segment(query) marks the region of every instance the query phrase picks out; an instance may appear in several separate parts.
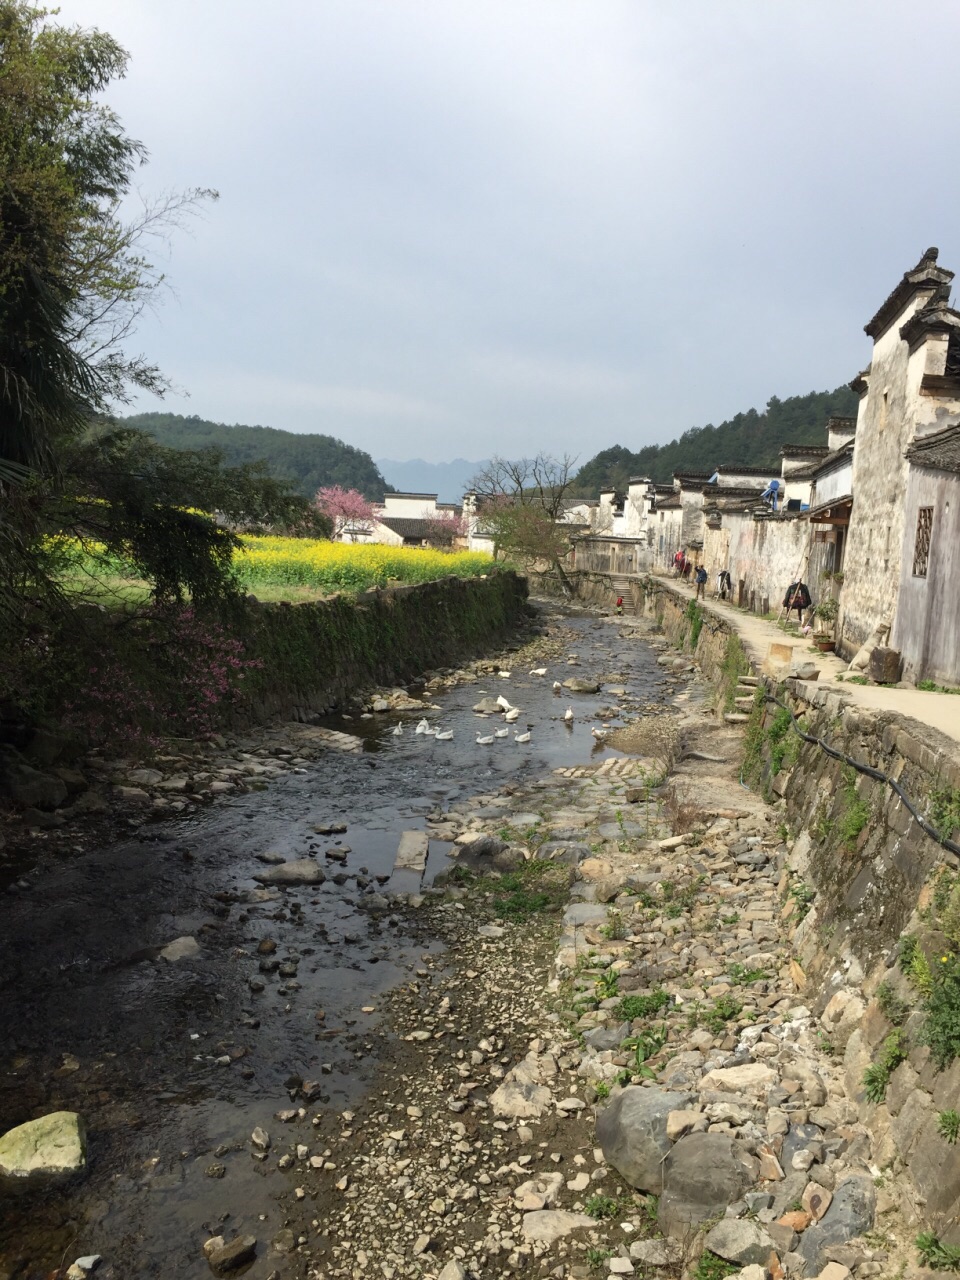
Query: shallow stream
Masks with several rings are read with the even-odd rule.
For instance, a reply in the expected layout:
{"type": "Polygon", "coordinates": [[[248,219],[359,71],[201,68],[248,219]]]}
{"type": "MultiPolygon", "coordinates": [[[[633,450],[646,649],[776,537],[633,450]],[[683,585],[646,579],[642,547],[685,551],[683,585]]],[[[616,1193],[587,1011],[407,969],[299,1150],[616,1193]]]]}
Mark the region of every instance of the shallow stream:
{"type": "MultiPolygon", "coordinates": [[[[569,630],[577,666],[561,658],[541,678],[517,671],[439,695],[429,719],[455,731],[451,742],[415,734],[412,714],[328,720],[328,727],[364,737],[362,753],[329,752],[311,768],[210,807],[188,820],[145,826],[129,838],[67,860],[42,855],[25,876],[28,887],[0,898],[0,996],[4,1032],[0,1049],[0,1132],[47,1110],[77,1110],[90,1129],[86,1179],[60,1192],[7,1198],[0,1211],[0,1277],[40,1277],[81,1254],[102,1253],[101,1275],[127,1279],[210,1276],[199,1246],[213,1227],[270,1221],[277,1197],[288,1186],[275,1161],[232,1160],[229,1179],[214,1176],[227,1151],[248,1150],[255,1125],[276,1133],[297,1081],[313,1082],[312,1107],[348,1108],[369,1088],[377,1072],[377,996],[409,975],[435,943],[396,913],[373,916],[361,907],[361,889],[398,888],[389,881],[401,831],[422,830],[430,813],[610,752],[590,734],[600,707],[618,705],[624,711],[668,701],[672,688],[649,647],[607,620],[553,614],[569,630]],[[315,854],[328,873],[323,885],[257,892],[255,880],[268,853],[291,859],[315,854]],[[474,739],[495,725],[470,710],[481,697],[502,694],[522,710],[516,729],[532,728],[529,745],[509,737],[481,747],[474,739]],[[555,694],[551,685],[572,675],[604,680],[601,694],[555,694]],[[198,954],[172,963],[158,956],[160,947],[181,936],[198,940],[198,954]],[[320,836],[313,828],[344,823],[346,832],[320,836]],[[258,955],[258,943],[276,942],[272,956],[258,955]],[[568,705],[576,712],[572,727],[561,718],[568,705]]],[[[445,864],[449,845],[432,840],[425,883],[445,864]]],[[[493,801],[473,810],[492,822],[510,809],[493,801]]],[[[247,1275],[262,1280],[271,1273],[260,1258],[247,1275]]]]}

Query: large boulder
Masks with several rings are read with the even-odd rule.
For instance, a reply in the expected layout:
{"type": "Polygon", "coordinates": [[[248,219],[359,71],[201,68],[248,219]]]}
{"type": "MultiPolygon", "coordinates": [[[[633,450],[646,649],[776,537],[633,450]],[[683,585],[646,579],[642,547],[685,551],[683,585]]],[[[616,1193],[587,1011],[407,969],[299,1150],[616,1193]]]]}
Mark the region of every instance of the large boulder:
{"type": "Polygon", "coordinates": [[[31,1183],[46,1184],[62,1181],[82,1171],[86,1162],[86,1137],[82,1119],[77,1113],[62,1111],[52,1113],[20,1125],[0,1137],[0,1177],[15,1182],[21,1180],[31,1183]]]}
{"type": "Polygon", "coordinates": [[[680,1138],[669,1153],[663,1167],[663,1189],[658,1208],[658,1224],[663,1234],[682,1238],[689,1234],[690,1227],[724,1212],[728,1205],[736,1201],[755,1180],[757,1162],[729,1136],[721,1133],[693,1133],[680,1138]]]}
{"type": "Polygon", "coordinates": [[[562,682],[564,688],[574,693],[597,694],[600,690],[600,685],[598,682],[576,677],[572,677],[562,682]]]}
{"type": "Polygon", "coordinates": [[[322,869],[313,859],[303,858],[278,865],[254,874],[253,878],[263,884],[274,885],[308,885],[325,883],[325,875],[322,869]]]}
{"type": "Polygon", "coordinates": [[[744,1266],[752,1264],[765,1264],[774,1248],[774,1242],[768,1233],[755,1221],[728,1218],[722,1220],[709,1231],[704,1242],[707,1249],[728,1261],[744,1266]]]}
{"type": "Polygon", "coordinates": [[[667,1117],[671,1112],[683,1109],[694,1100],[691,1094],[631,1085],[615,1094],[597,1119],[596,1133],[605,1159],[633,1186],[645,1192],[659,1194],[662,1190],[664,1161],[671,1149],[666,1127],[667,1117]]]}
{"type": "Polygon", "coordinates": [[[67,798],[68,792],[67,787],[61,779],[42,772],[24,762],[7,758],[7,766],[0,778],[0,789],[18,807],[51,811],[61,806],[67,798]]]}
{"type": "Polygon", "coordinates": [[[819,1271],[829,1260],[826,1252],[829,1247],[846,1243],[872,1228],[876,1211],[876,1192],[872,1178],[865,1175],[852,1175],[843,1181],[836,1189],[829,1207],[820,1222],[808,1228],[802,1235],[797,1250],[814,1271],[819,1271]]]}

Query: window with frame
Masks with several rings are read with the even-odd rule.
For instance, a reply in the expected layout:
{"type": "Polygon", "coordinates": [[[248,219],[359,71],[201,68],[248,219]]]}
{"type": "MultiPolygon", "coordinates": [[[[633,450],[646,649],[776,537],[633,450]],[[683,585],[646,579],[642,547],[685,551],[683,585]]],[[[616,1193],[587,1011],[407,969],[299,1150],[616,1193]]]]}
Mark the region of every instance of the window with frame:
{"type": "Polygon", "coordinates": [[[918,516],[913,563],[913,577],[927,577],[933,518],[934,507],[920,507],[918,511],[918,516]]]}

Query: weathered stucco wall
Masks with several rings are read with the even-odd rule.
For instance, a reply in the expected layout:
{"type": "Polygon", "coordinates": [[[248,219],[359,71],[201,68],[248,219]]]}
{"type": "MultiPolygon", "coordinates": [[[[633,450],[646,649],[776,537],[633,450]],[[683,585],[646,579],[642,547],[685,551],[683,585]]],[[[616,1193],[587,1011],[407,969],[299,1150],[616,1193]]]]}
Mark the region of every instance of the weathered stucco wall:
{"type": "MultiPolygon", "coordinates": [[[[810,582],[809,566],[803,567],[810,543],[810,525],[804,520],[787,516],[758,520],[747,514],[731,522],[731,536],[727,565],[733,584],[734,600],[756,613],[778,612],[788,585],[796,580],[802,568],[805,579],[810,582]]],[[[811,593],[816,596],[811,582],[811,593]]]]}
{"type": "Polygon", "coordinates": [[[956,683],[960,669],[960,485],[960,476],[954,473],[930,470],[913,465],[911,469],[907,488],[901,561],[902,565],[899,605],[890,644],[903,653],[905,679],[929,679],[950,684],[956,683]],[[933,507],[933,517],[927,573],[925,577],[913,576],[913,563],[920,507],[933,507]]]}
{"type": "Polygon", "coordinates": [[[644,539],[582,538],[575,543],[572,565],[575,569],[590,573],[609,573],[617,575],[626,575],[649,572],[653,564],[653,556],[644,539]]]}
{"type": "Polygon", "coordinates": [[[909,468],[903,452],[914,436],[918,420],[930,407],[921,404],[920,383],[927,366],[927,345],[920,346],[913,354],[898,330],[931,295],[928,291],[918,293],[877,340],[874,346],[866,393],[860,401],[851,476],[856,510],[851,522],[846,557],[840,636],[841,651],[849,655],[856,651],[880,622],[893,622],[900,576],[903,535],[903,502],[909,468]]]}

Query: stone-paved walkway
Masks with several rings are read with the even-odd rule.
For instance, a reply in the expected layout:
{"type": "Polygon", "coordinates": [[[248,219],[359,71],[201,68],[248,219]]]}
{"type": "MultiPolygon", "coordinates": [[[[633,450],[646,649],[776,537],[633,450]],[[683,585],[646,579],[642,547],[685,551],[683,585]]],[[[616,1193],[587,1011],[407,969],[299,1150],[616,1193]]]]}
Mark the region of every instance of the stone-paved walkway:
{"type": "MultiPolygon", "coordinates": [[[[895,712],[936,730],[960,745],[960,696],[919,690],[854,684],[836,677],[846,674],[848,664],[835,655],[819,653],[803,636],[787,634],[774,622],[743,610],[730,603],[710,598],[709,592],[702,605],[705,611],[716,615],[737,632],[749,656],[759,669],[767,666],[770,644],[794,644],[794,661],[814,660],[820,669],[819,684],[844,695],[855,705],[873,710],[895,712]]],[[[686,602],[694,597],[694,588],[664,575],[656,581],[686,602]]]]}

